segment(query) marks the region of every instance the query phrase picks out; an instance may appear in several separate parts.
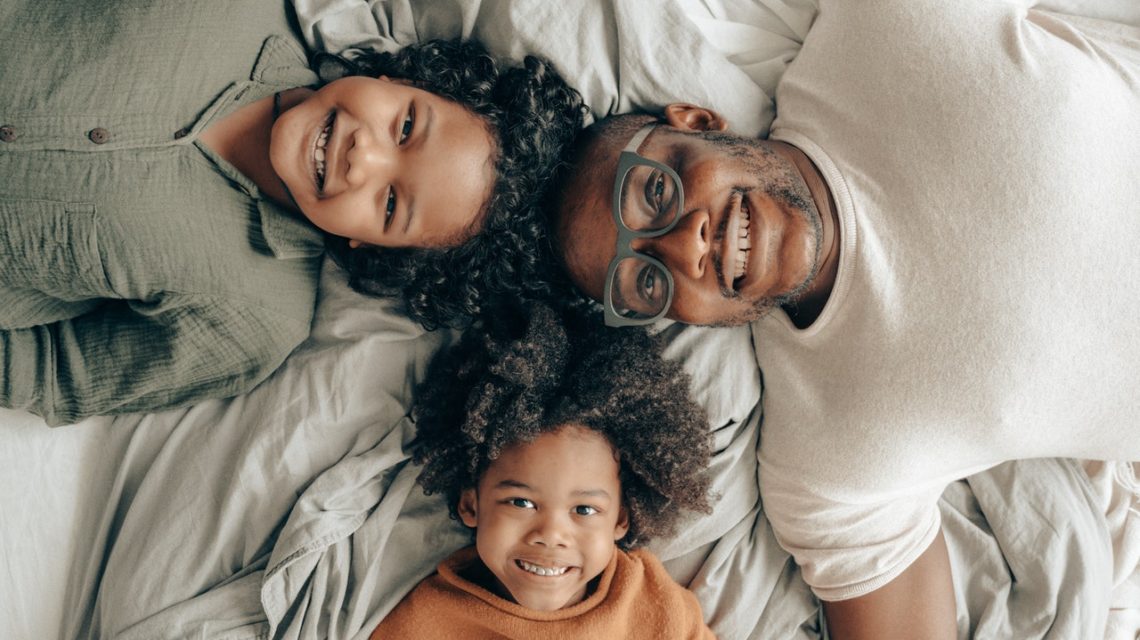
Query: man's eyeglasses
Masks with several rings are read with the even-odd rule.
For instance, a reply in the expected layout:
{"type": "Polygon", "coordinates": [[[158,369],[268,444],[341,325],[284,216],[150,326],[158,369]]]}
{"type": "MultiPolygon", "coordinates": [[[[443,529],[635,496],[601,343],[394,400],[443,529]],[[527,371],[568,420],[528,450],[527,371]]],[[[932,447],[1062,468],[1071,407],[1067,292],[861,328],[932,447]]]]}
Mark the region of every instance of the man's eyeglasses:
{"type": "Polygon", "coordinates": [[[663,317],[670,308],[674,289],[673,277],[665,265],[654,257],[634,251],[631,246],[632,239],[658,237],[671,231],[677,223],[684,206],[683,188],[679,177],[671,167],[638,155],[637,150],[658,123],[649,123],[637,132],[620,154],[615,177],[612,212],[617,232],[615,256],[608,266],[604,292],[605,325],[613,327],[649,324],[663,317]]]}

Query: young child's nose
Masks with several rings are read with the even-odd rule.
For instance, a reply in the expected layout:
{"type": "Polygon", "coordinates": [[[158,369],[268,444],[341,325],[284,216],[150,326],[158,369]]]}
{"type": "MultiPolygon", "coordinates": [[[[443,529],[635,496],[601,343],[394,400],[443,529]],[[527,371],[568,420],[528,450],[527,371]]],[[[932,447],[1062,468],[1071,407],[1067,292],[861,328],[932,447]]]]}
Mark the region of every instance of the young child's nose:
{"type": "Polygon", "coordinates": [[[395,163],[395,154],[391,145],[385,144],[363,128],[359,128],[352,136],[349,142],[350,146],[345,155],[347,164],[346,179],[351,184],[360,184],[371,179],[377,179],[384,183],[390,182],[395,163]]]}
{"type": "Polygon", "coordinates": [[[528,543],[551,547],[558,546],[566,546],[569,537],[567,523],[554,514],[542,518],[536,523],[529,536],[528,543]]]}

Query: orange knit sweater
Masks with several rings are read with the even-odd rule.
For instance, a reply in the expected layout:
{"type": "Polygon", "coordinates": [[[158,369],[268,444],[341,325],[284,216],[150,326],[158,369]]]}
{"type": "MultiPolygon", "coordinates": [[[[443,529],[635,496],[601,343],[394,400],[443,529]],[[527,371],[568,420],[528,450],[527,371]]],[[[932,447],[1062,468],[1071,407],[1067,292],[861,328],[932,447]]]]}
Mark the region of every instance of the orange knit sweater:
{"type": "Polygon", "coordinates": [[[610,639],[619,640],[716,639],[704,622],[697,599],[693,594],[672,580],[656,557],[647,551],[637,550],[628,554],[618,550],[602,575],[595,592],[578,604],[552,612],[530,610],[507,600],[461,577],[459,573],[478,558],[473,546],[455,553],[440,564],[437,572],[420,583],[381,623],[371,635],[371,640],[437,640],[451,638],[470,640],[531,640],[610,639]]]}

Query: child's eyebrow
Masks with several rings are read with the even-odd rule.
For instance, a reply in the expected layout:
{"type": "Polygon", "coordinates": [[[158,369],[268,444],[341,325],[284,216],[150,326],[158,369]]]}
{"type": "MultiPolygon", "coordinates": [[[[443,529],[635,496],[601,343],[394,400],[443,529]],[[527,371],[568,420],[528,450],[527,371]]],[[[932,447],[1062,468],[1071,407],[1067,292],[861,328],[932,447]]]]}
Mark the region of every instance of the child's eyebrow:
{"type": "Polygon", "coordinates": [[[609,493],[603,489],[593,489],[589,490],[578,490],[573,492],[572,495],[578,497],[588,497],[609,498],[611,497],[609,493]]]}
{"type": "MultiPolygon", "coordinates": [[[[534,491],[532,487],[520,481],[509,479],[504,479],[495,484],[494,489],[519,489],[523,490],[534,491]]],[[[585,489],[572,492],[571,496],[580,497],[611,498],[610,494],[605,489],[585,489]]]]}

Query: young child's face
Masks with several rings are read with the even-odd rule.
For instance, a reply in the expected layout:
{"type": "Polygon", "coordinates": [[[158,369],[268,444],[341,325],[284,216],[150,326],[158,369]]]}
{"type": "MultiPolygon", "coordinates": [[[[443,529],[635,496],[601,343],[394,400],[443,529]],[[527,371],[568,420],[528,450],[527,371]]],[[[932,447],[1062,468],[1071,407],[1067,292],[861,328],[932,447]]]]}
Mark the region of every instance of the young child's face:
{"type": "Polygon", "coordinates": [[[351,246],[370,245],[381,247],[448,247],[460,244],[472,236],[475,224],[494,187],[496,143],[481,118],[464,106],[401,80],[351,76],[329,83],[280,115],[273,127],[269,152],[271,165],[304,215],[323,231],[349,239],[351,246]]]}
{"type": "Polygon", "coordinates": [[[615,544],[628,530],[628,518],[622,502],[618,463],[610,443],[598,432],[572,424],[507,449],[490,465],[475,488],[462,493],[458,510],[463,523],[476,529],[476,546],[479,557],[496,578],[505,595],[528,609],[551,611],[576,604],[586,597],[587,583],[602,573],[615,553],[615,544]]]}

